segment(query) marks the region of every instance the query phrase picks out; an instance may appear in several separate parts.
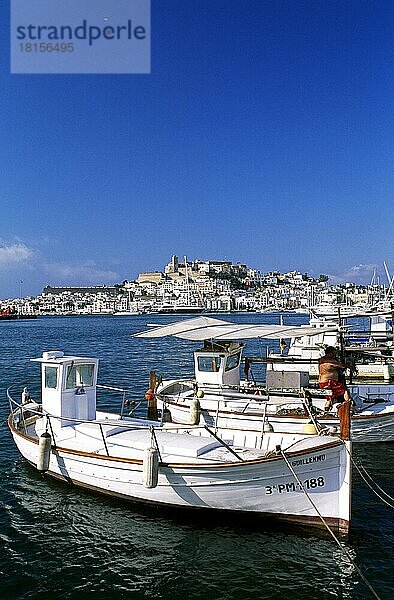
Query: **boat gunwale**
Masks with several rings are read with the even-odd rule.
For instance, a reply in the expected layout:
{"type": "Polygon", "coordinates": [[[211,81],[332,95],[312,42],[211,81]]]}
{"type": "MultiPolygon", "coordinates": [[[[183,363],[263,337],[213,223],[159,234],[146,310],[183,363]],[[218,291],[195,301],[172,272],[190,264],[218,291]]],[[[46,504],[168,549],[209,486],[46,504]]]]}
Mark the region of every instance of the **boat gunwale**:
{"type": "MultiPolygon", "coordinates": [[[[394,411],[392,412],[367,415],[355,414],[351,415],[351,420],[367,419],[393,417],[394,411]]],[[[258,418],[262,418],[262,414],[260,415],[245,411],[227,411],[219,408],[219,414],[230,415],[238,415],[258,418]]],[[[272,414],[268,413],[266,418],[284,419],[288,420],[289,418],[293,419],[308,419],[308,415],[286,415],[272,414]]],[[[339,417],[334,415],[326,415],[322,416],[316,415],[317,420],[330,420],[335,419],[339,421],[339,417]]],[[[174,401],[170,401],[166,400],[166,405],[172,405],[182,409],[184,407],[191,408],[187,405],[181,405],[174,401]]],[[[209,412],[210,409],[203,409],[201,410],[209,412]]]]}
{"type": "MultiPolygon", "coordinates": [[[[248,460],[236,462],[216,463],[174,463],[160,462],[160,466],[170,468],[192,468],[197,469],[206,468],[215,469],[220,468],[237,467],[257,465],[268,462],[284,460],[281,454],[252,460],[248,460]]],[[[51,450],[55,452],[80,456],[95,458],[129,464],[135,464],[142,465],[144,460],[121,457],[109,456],[72,449],[59,446],[56,443],[51,445],[51,450]]],[[[291,458],[342,445],[346,446],[345,441],[339,438],[321,445],[318,447],[286,452],[286,456],[291,458]]],[[[18,430],[15,426],[12,419],[12,414],[10,414],[7,420],[8,426],[11,432],[20,437],[36,445],[40,444],[38,440],[18,430]]]]}

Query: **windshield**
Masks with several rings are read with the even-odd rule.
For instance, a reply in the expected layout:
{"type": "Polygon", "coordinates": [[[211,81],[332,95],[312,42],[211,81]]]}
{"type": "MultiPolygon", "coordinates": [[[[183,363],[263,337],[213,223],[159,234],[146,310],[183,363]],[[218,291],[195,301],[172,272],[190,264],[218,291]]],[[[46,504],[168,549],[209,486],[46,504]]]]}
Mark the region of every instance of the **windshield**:
{"type": "Polygon", "coordinates": [[[198,367],[199,371],[206,372],[218,372],[220,368],[221,358],[217,356],[198,356],[198,367]]]}
{"type": "Polygon", "coordinates": [[[57,388],[57,384],[58,368],[54,366],[45,366],[45,387],[51,389],[55,389],[57,388]]]}
{"type": "Polygon", "coordinates": [[[72,365],[68,366],[67,372],[66,385],[66,389],[70,389],[82,386],[93,386],[94,368],[94,364],[81,364],[79,365],[72,365]]]}
{"type": "Polygon", "coordinates": [[[240,359],[240,353],[238,353],[228,357],[226,362],[225,371],[228,371],[238,367],[240,359]]]}

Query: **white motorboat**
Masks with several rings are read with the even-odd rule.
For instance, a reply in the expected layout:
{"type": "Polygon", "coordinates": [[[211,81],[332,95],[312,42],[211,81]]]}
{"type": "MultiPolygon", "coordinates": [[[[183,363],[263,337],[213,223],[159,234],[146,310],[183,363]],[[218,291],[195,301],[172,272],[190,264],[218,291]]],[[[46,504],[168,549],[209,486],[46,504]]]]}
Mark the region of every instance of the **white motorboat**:
{"type": "Polygon", "coordinates": [[[204,311],[204,307],[197,303],[194,304],[190,303],[175,302],[171,303],[163,303],[158,305],[153,312],[161,314],[189,314],[200,313],[204,311]]]}
{"type": "MultiPolygon", "coordinates": [[[[390,381],[394,376],[394,363],[392,339],[388,343],[378,342],[377,339],[382,339],[383,332],[380,321],[375,316],[376,330],[372,330],[369,337],[357,337],[345,329],[337,322],[324,320],[317,318],[311,318],[309,325],[300,327],[297,335],[291,337],[289,346],[286,354],[274,352],[269,353],[268,358],[267,371],[307,371],[311,377],[318,378],[318,361],[323,355],[325,346],[332,346],[342,350],[346,358],[354,364],[354,377],[358,380],[372,380],[390,381]],[[314,332],[310,333],[311,327],[314,328],[314,332]]],[[[387,319],[383,324],[387,327],[386,323],[393,323],[387,319]]],[[[386,338],[389,330],[385,331],[386,338]]]]}
{"type": "MultiPolygon", "coordinates": [[[[244,343],[230,341],[247,337],[278,338],[284,334],[284,330],[296,336],[298,330],[306,331],[312,329],[271,325],[243,325],[202,317],[167,325],[137,334],[137,337],[154,338],[166,335],[204,341],[204,345],[194,352],[194,377],[161,381],[156,389],[159,409],[166,411],[166,417],[177,423],[203,423],[230,431],[250,432],[257,440],[267,430],[282,433],[291,432],[301,434],[326,430],[334,431],[339,429],[339,421],[335,404],[331,412],[325,413],[323,409],[326,402],[327,390],[321,390],[309,384],[308,372],[267,371],[266,382],[260,383],[250,380],[241,380],[240,370],[244,343]]],[[[355,405],[351,419],[352,437],[353,441],[394,441],[394,385],[377,385],[358,384],[349,387],[355,405]]],[[[321,327],[321,331],[329,334],[331,330],[321,327]]]]}
{"type": "Polygon", "coordinates": [[[96,403],[98,359],[65,356],[60,352],[46,352],[40,359],[33,359],[41,365],[42,377],[41,401],[32,401],[25,388],[21,402],[15,401],[8,389],[11,411],[8,422],[14,440],[22,456],[44,474],[115,497],[164,506],[246,513],[307,525],[325,525],[344,532],[348,530],[351,513],[351,446],[345,413],[343,423],[343,439],[331,436],[301,436],[294,434],[266,434],[259,444],[250,447],[238,445],[235,435],[222,440],[219,429],[213,431],[207,426],[177,426],[99,411],[96,403]]]}
{"type": "Polygon", "coordinates": [[[372,311],[373,307],[369,304],[365,303],[361,303],[353,305],[343,304],[335,304],[322,302],[322,303],[309,307],[309,314],[328,319],[335,318],[345,318],[357,315],[363,315],[372,311]]]}

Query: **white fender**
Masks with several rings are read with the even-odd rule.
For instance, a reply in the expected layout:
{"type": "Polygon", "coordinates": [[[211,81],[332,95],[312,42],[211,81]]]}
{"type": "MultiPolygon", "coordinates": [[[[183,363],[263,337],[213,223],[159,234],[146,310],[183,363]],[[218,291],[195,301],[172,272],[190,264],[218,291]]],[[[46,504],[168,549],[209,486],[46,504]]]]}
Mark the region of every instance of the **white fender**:
{"type": "Polygon", "coordinates": [[[201,406],[199,401],[198,398],[194,398],[191,400],[190,409],[190,413],[189,420],[191,425],[198,425],[200,421],[201,406]]]}
{"type": "Polygon", "coordinates": [[[157,449],[152,447],[150,447],[145,450],[143,461],[143,477],[142,482],[145,488],[155,488],[158,483],[159,459],[159,455],[157,449]]]}
{"type": "Polygon", "coordinates": [[[44,432],[39,439],[38,451],[37,462],[37,470],[42,473],[46,472],[49,468],[51,448],[51,437],[48,432],[44,432]]]}

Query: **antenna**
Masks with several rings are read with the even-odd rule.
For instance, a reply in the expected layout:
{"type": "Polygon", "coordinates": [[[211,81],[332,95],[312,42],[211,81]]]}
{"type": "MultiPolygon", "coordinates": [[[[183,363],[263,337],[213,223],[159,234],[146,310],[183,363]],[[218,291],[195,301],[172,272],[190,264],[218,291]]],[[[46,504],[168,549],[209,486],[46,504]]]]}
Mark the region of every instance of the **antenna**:
{"type": "Polygon", "coordinates": [[[391,285],[392,278],[391,277],[389,270],[385,261],[383,263],[386,274],[388,280],[388,284],[391,285]]]}
{"type": "Polygon", "coordinates": [[[385,261],[383,262],[387,278],[388,278],[388,282],[389,286],[386,294],[385,295],[385,300],[388,300],[392,291],[394,280],[394,275],[391,277],[389,270],[385,261]]]}
{"type": "Polygon", "coordinates": [[[375,285],[376,281],[376,268],[374,268],[372,279],[370,285],[371,287],[375,285]]]}
{"type": "Polygon", "coordinates": [[[187,258],[188,257],[184,256],[185,269],[185,273],[187,290],[187,304],[190,305],[190,293],[189,278],[188,273],[187,258]]]}

